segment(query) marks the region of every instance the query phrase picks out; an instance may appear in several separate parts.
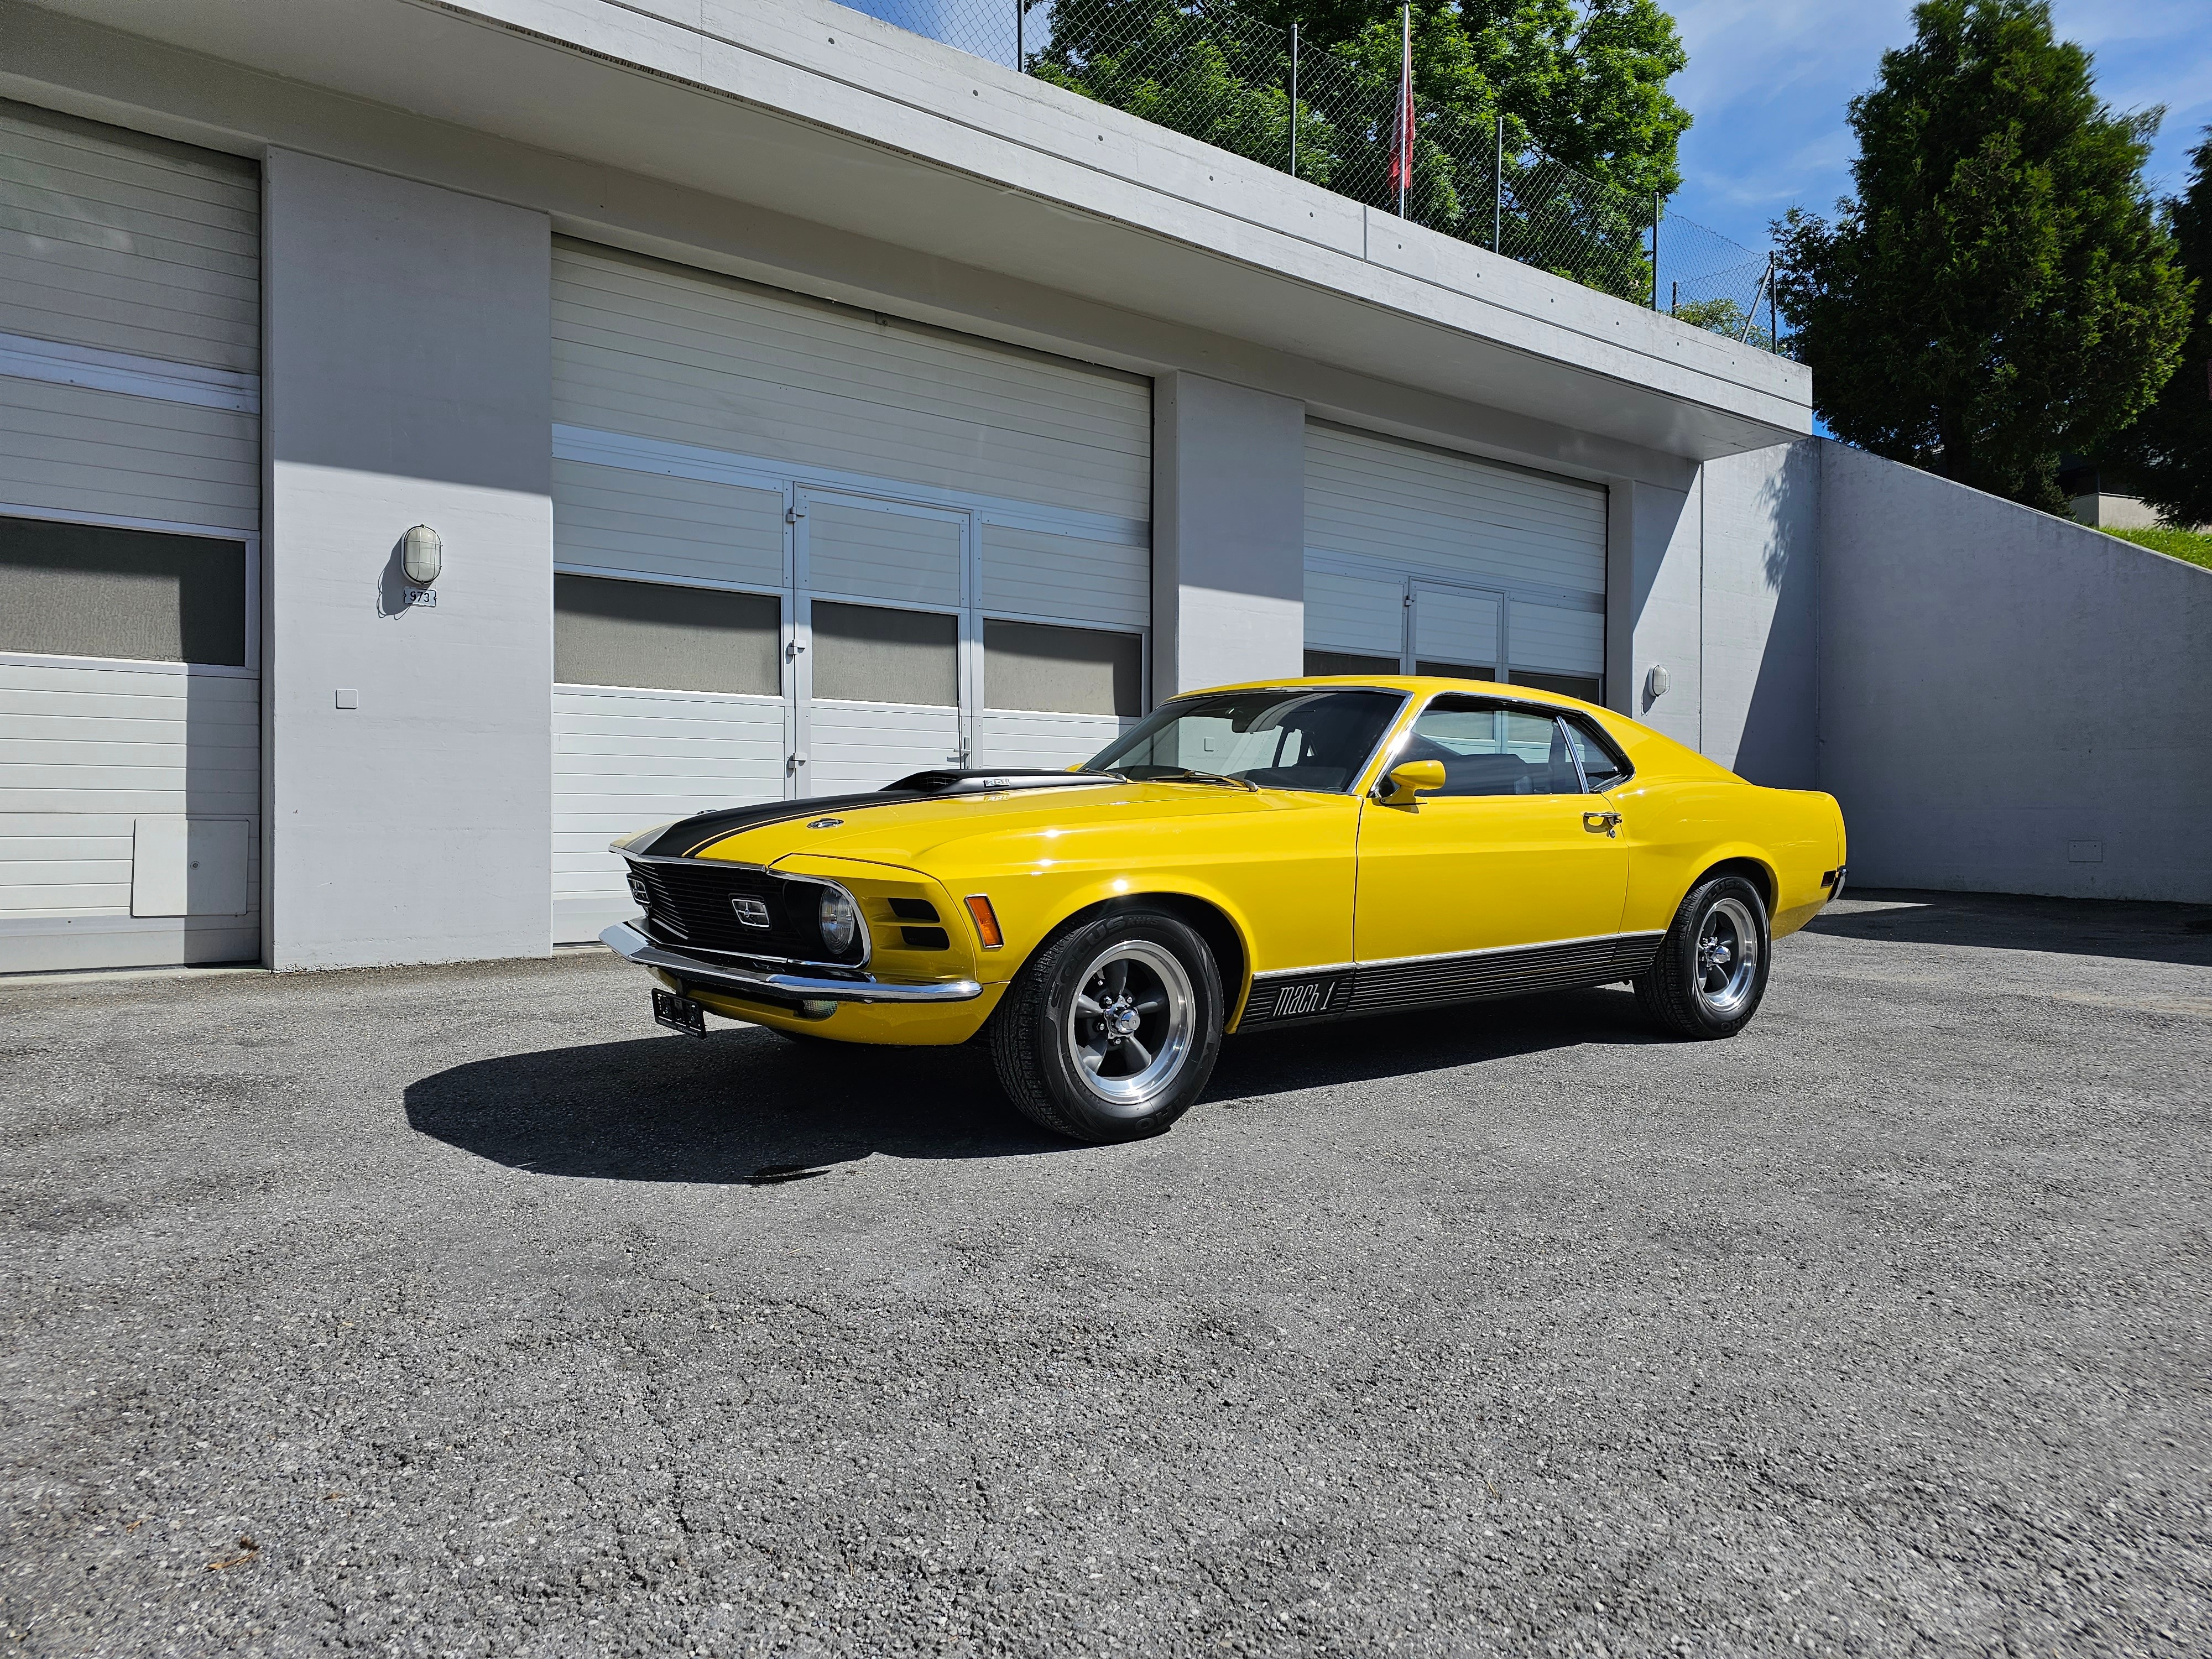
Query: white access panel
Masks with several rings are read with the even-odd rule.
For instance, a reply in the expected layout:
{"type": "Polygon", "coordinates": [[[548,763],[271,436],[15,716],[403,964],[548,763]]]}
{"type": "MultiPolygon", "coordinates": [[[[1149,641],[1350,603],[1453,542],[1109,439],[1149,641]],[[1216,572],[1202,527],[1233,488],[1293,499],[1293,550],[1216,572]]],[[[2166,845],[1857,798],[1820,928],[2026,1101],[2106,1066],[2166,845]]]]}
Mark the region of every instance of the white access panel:
{"type": "Polygon", "coordinates": [[[249,823],[246,820],[162,816],[137,817],[134,829],[131,911],[136,917],[244,916],[249,903],[249,823]]]}
{"type": "MultiPolygon", "coordinates": [[[[245,960],[258,957],[259,696],[255,660],[259,501],[260,180],[251,161],[0,100],[0,512],[37,560],[42,526],[78,525],[235,540],[246,562],[245,660],[211,665],[91,656],[82,642],[102,633],[99,617],[46,608],[34,648],[0,647],[0,972],[245,960]]],[[[7,575],[0,572],[0,617],[10,609],[7,575]]]]}

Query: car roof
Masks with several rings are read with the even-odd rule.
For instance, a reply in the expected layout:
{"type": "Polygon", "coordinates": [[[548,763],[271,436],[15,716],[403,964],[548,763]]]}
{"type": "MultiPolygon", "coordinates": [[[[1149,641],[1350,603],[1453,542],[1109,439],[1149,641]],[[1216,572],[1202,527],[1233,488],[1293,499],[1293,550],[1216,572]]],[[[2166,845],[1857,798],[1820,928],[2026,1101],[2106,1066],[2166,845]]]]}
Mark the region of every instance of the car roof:
{"type": "Polygon", "coordinates": [[[1250,690],[1286,690],[1302,689],[1372,689],[1421,696],[1449,691],[1486,696],[1504,700],[1603,713],[1603,707],[1570,696],[1525,685],[1466,678],[1417,675],[1344,675],[1273,678],[1195,689],[1176,693],[1170,701],[1182,701],[1194,696],[1250,690]]]}

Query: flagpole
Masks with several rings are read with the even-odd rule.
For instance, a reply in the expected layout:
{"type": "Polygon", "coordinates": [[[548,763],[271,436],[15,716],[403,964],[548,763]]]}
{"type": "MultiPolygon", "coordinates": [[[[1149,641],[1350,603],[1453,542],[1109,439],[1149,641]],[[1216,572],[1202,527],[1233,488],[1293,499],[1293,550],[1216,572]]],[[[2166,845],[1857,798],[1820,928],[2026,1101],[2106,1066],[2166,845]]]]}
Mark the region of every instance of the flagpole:
{"type": "Polygon", "coordinates": [[[1410,31],[1410,0],[1401,7],[1401,81],[1397,121],[1398,134],[1398,214],[1402,219],[1406,215],[1407,193],[1412,162],[1413,142],[1410,31]]]}

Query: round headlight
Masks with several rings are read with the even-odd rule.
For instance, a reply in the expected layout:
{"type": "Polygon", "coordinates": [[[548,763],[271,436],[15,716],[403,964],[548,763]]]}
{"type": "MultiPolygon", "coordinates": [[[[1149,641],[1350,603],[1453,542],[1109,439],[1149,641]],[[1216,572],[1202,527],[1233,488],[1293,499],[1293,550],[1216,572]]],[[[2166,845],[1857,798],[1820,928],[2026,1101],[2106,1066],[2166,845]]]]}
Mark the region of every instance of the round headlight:
{"type": "Polygon", "coordinates": [[[840,888],[823,887],[818,908],[818,928],[824,949],[833,957],[842,957],[851,951],[858,939],[860,924],[858,911],[851,897],[840,888]]]}

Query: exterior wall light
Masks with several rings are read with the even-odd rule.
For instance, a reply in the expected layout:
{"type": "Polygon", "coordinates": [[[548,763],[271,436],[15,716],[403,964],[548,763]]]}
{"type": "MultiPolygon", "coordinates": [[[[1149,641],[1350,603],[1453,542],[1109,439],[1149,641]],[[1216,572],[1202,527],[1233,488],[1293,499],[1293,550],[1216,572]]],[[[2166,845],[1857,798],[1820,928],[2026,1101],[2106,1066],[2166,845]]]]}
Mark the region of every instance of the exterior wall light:
{"type": "Polygon", "coordinates": [[[1668,689],[1669,678],[1667,669],[1662,665],[1655,665],[1650,667],[1647,678],[1647,702],[1655,701],[1665,694],[1668,689]]]}
{"type": "Polygon", "coordinates": [[[442,569],[442,541],[438,533],[428,526],[419,524],[407,530],[403,538],[402,555],[403,568],[408,583],[427,588],[436,580],[442,569]]]}

